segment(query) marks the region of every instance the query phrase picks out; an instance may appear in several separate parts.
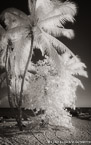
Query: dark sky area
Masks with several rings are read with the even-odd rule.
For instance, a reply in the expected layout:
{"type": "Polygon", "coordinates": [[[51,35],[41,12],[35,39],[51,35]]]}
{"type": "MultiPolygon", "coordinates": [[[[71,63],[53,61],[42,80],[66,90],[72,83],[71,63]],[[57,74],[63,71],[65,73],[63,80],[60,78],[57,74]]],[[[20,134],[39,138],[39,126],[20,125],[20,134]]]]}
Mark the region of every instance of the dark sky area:
{"type": "MultiPolygon", "coordinates": [[[[84,92],[83,90],[79,88],[77,92],[77,106],[87,107],[91,107],[91,35],[91,7],[90,0],[84,1],[86,0],[71,0],[76,3],[78,7],[78,13],[76,17],[74,18],[76,19],[75,24],[73,24],[72,23],[71,28],[73,28],[75,32],[75,38],[73,40],[69,40],[65,38],[62,39],[63,42],[77,55],[81,58],[82,62],[84,62],[86,64],[88,73],[88,79],[81,77],[81,79],[85,87],[85,88],[84,92]]],[[[27,4],[27,0],[0,0],[0,12],[2,12],[5,8],[14,7],[19,9],[27,13],[28,14],[27,4]]]]}

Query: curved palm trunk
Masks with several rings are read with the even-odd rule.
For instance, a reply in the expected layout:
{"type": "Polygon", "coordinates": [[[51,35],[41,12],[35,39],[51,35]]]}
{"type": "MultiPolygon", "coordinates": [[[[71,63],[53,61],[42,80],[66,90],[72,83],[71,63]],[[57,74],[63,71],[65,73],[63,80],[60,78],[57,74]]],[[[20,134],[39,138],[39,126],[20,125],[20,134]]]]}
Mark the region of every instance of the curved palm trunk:
{"type": "Polygon", "coordinates": [[[30,61],[32,57],[33,47],[33,38],[34,40],[33,36],[33,32],[32,31],[31,38],[31,45],[29,54],[27,62],[25,68],[23,76],[21,85],[20,96],[18,106],[18,121],[17,119],[19,129],[22,131],[23,130],[22,125],[22,106],[23,94],[23,90],[25,78],[27,70],[29,64],[29,60],[30,61]]]}
{"type": "MultiPolygon", "coordinates": [[[[13,105],[12,96],[11,96],[10,84],[11,84],[11,76],[12,74],[11,74],[11,65],[10,65],[10,53],[9,50],[11,46],[8,41],[7,50],[6,50],[6,61],[5,61],[5,70],[6,70],[6,83],[7,83],[7,89],[8,89],[8,102],[9,102],[9,105],[12,110],[13,114],[15,115],[15,111],[14,111],[14,105],[13,105]]],[[[17,118],[17,117],[16,118],[17,118]]],[[[17,120],[17,119],[16,119],[17,120]]]]}
{"type": "Polygon", "coordinates": [[[11,96],[10,90],[11,76],[11,70],[10,61],[9,54],[9,50],[11,46],[9,43],[8,41],[8,43],[6,53],[6,60],[5,65],[6,75],[6,79],[8,91],[8,98],[9,104],[12,109],[14,108],[11,96]]]}
{"type": "MultiPolygon", "coordinates": [[[[22,125],[23,127],[22,122],[22,106],[23,92],[24,83],[27,70],[29,64],[29,60],[30,61],[32,57],[33,47],[33,38],[34,40],[33,36],[33,32],[32,31],[31,38],[31,43],[30,50],[27,62],[25,67],[23,76],[21,86],[20,94],[19,101],[17,107],[18,111],[18,115],[16,116],[16,120],[19,128],[21,132],[23,130],[22,125]]],[[[14,114],[15,114],[14,110],[14,106],[11,94],[10,85],[11,87],[11,81],[12,77],[11,79],[12,76],[11,71],[10,56],[11,45],[8,41],[8,44],[6,52],[6,60],[5,64],[6,72],[6,79],[8,91],[8,99],[10,107],[10,109],[11,107],[14,114]]]]}

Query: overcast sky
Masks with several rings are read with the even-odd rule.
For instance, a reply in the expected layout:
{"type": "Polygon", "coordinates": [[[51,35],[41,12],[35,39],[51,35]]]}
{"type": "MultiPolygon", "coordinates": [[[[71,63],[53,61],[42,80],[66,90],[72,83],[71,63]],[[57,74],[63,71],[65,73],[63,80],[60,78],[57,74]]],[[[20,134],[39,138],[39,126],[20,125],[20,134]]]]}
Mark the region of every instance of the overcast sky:
{"type": "MultiPolygon", "coordinates": [[[[84,78],[81,78],[82,81],[85,87],[85,88],[84,92],[81,88],[78,89],[77,94],[77,103],[76,101],[77,106],[87,107],[91,107],[91,9],[90,0],[84,1],[86,0],[70,0],[76,2],[78,6],[78,14],[77,14],[75,23],[76,24],[72,25],[73,30],[74,28],[75,34],[75,38],[73,40],[69,40],[65,38],[64,38],[63,42],[77,55],[80,57],[82,61],[86,64],[89,78],[88,79],[84,78]]],[[[11,7],[15,7],[19,9],[28,13],[27,4],[27,0],[0,0],[1,4],[0,5],[0,12],[4,10],[6,8],[11,7]]],[[[4,104],[3,103],[1,107],[5,107],[5,102],[4,104]]]]}

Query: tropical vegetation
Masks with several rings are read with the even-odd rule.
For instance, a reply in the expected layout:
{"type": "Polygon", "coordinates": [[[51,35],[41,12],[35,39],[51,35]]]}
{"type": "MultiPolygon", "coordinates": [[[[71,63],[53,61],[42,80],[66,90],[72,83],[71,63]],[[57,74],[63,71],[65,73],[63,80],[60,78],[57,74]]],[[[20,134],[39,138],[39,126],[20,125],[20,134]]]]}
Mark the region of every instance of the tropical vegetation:
{"type": "Polygon", "coordinates": [[[5,69],[5,73],[8,91],[8,98],[10,106],[13,110],[14,107],[18,108],[19,113],[17,119],[18,125],[21,131],[22,129],[22,120],[21,122],[22,114],[22,107],[30,109],[36,109],[37,113],[40,109],[44,110],[44,114],[42,114],[40,118],[43,120],[47,120],[49,124],[70,127],[72,126],[71,121],[71,117],[65,108],[67,107],[71,107],[75,108],[76,92],[78,86],[84,88],[81,82],[77,77],[78,75],[82,76],[87,77],[86,66],[68,47],[58,40],[58,37],[66,37],[70,39],[74,38],[74,32],[72,29],[68,29],[64,27],[65,23],[69,22],[73,23],[77,10],[75,3],[69,1],[49,0],[28,0],[29,15],[25,14],[25,13],[15,8],[10,8],[3,11],[0,16],[1,23],[0,28],[0,67],[5,69]],[[41,57],[38,58],[38,51],[40,51],[41,57]]]}

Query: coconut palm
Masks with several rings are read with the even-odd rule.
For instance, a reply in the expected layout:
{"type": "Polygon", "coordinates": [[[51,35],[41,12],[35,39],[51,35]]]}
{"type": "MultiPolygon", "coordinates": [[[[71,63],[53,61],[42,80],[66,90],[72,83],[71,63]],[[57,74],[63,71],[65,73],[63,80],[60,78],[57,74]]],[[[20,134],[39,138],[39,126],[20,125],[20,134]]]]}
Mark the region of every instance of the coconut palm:
{"type": "Polygon", "coordinates": [[[43,56],[49,56],[52,60],[54,63],[55,69],[57,69],[59,73],[60,72],[61,60],[59,55],[61,55],[65,53],[66,52],[68,56],[72,57],[76,62],[78,59],[69,48],[62,43],[62,42],[55,38],[55,37],[64,36],[70,39],[74,38],[74,34],[73,30],[64,28],[64,23],[65,25],[66,21],[74,23],[74,15],[75,17],[77,11],[76,9],[76,5],[72,2],[64,1],[66,2],[61,2],[58,0],[51,0],[53,1],[47,0],[28,0],[28,3],[29,15],[27,15],[21,11],[14,8],[7,9],[1,13],[0,19],[1,19],[4,29],[4,33],[0,33],[2,38],[0,42],[1,43],[0,52],[2,52],[1,57],[1,61],[3,65],[6,69],[7,78],[7,82],[9,95],[10,105],[13,106],[12,101],[12,97],[10,97],[10,93],[17,98],[16,101],[16,105],[19,109],[20,113],[21,112],[22,100],[23,95],[25,90],[26,92],[27,86],[30,84],[26,81],[26,77],[32,73],[33,73],[35,68],[33,66],[31,60],[33,53],[33,51],[35,48],[40,50],[43,56]],[[28,72],[29,70],[30,74],[28,72]]]}

